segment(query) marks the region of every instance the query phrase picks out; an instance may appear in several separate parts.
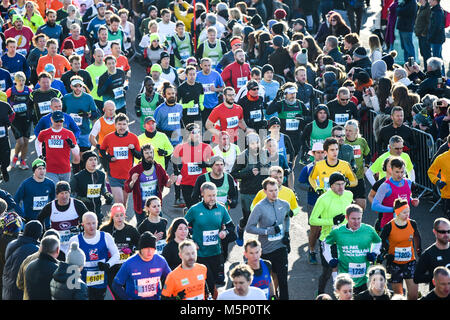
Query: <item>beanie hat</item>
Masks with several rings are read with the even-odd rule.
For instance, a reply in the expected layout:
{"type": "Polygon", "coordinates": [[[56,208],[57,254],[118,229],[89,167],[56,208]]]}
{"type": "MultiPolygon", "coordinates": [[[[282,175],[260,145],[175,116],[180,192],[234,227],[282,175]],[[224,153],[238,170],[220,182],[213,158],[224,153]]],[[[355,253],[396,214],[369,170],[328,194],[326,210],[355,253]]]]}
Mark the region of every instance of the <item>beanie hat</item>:
{"type": "Polygon", "coordinates": [[[335,81],[336,81],[336,75],[335,73],[331,71],[328,71],[324,73],[323,76],[325,84],[325,86],[330,85],[335,81]]]}
{"type": "Polygon", "coordinates": [[[361,59],[366,58],[367,56],[367,52],[365,48],[360,46],[361,47],[356,48],[353,53],[353,57],[355,57],[361,59]]]}
{"type": "Polygon", "coordinates": [[[316,106],[314,113],[315,116],[317,116],[317,113],[322,110],[324,110],[327,114],[329,118],[330,114],[328,107],[324,104],[320,104],[316,106]]]}
{"type": "Polygon", "coordinates": [[[40,166],[42,166],[46,167],[46,162],[43,160],[39,158],[35,159],[32,163],[32,168],[33,172],[40,166]]]}
{"type": "Polygon", "coordinates": [[[64,181],[58,181],[56,185],[56,195],[60,193],[61,192],[67,191],[69,192],[71,191],[70,184],[68,182],[64,181]]]}
{"type": "Polygon", "coordinates": [[[279,35],[278,35],[274,37],[272,41],[274,46],[278,47],[282,47],[283,45],[283,37],[279,35]]]}
{"type": "Polygon", "coordinates": [[[356,74],[356,80],[357,80],[359,85],[368,83],[369,81],[370,83],[370,78],[369,74],[365,71],[361,71],[356,74]]]}
{"type": "Polygon", "coordinates": [[[248,81],[246,85],[248,91],[249,90],[250,90],[254,88],[258,88],[259,86],[257,81],[252,79],[253,80],[248,81]]]}
{"type": "Polygon", "coordinates": [[[150,42],[151,43],[156,40],[160,41],[160,38],[158,34],[157,33],[154,33],[150,34],[149,40],[150,42]]]}
{"type": "Polygon", "coordinates": [[[274,15],[277,20],[284,19],[287,15],[286,11],[283,9],[277,9],[276,11],[275,9],[274,15]]]}
{"type": "Polygon", "coordinates": [[[274,69],[273,66],[269,64],[265,64],[262,68],[261,73],[263,78],[264,76],[264,74],[269,71],[273,71],[271,72],[274,73],[274,69]]]}
{"type": "Polygon", "coordinates": [[[372,78],[375,80],[377,80],[385,76],[386,74],[387,69],[387,65],[385,61],[381,60],[376,60],[372,65],[371,70],[372,78]]]}
{"type": "Polygon", "coordinates": [[[79,248],[79,244],[76,242],[72,242],[68,253],[66,257],[66,263],[70,265],[76,265],[80,267],[83,267],[85,263],[86,259],[84,252],[80,249],[79,248]]]}
{"type": "Polygon", "coordinates": [[[284,26],[283,23],[279,22],[278,22],[274,24],[273,23],[272,29],[273,33],[277,34],[278,35],[282,34],[284,30],[284,26]]]}
{"type": "Polygon", "coordinates": [[[276,125],[280,125],[281,127],[281,122],[279,118],[276,116],[272,117],[271,117],[268,122],[268,128],[270,129],[271,126],[276,125]]]}
{"type": "Polygon", "coordinates": [[[335,182],[340,181],[345,181],[345,178],[343,174],[339,172],[335,172],[331,174],[329,180],[329,185],[332,186],[335,182]]]}
{"type": "Polygon", "coordinates": [[[42,234],[43,230],[43,227],[40,221],[36,220],[32,220],[28,222],[27,222],[24,228],[23,235],[26,236],[30,237],[36,240],[40,238],[42,234]]]}
{"type": "Polygon", "coordinates": [[[256,30],[253,27],[249,26],[245,26],[242,31],[242,33],[244,36],[244,37],[249,35],[252,32],[256,30]]]}
{"type": "Polygon", "coordinates": [[[394,62],[394,58],[389,54],[387,54],[382,57],[383,62],[384,60],[387,66],[387,70],[392,71],[393,69],[394,62]]]}
{"type": "Polygon", "coordinates": [[[138,248],[140,250],[146,248],[155,248],[156,250],[156,238],[150,231],[146,231],[139,237],[138,248]]]}
{"type": "Polygon", "coordinates": [[[154,64],[151,66],[151,70],[149,71],[153,72],[155,71],[161,73],[162,73],[162,67],[158,64],[154,64]]]}
{"type": "Polygon", "coordinates": [[[87,160],[91,157],[96,157],[98,161],[98,157],[96,153],[90,150],[82,154],[82,160],[83,162],[87,162],[87,160]]]}
{"type": "Polygon", "coordinates": [[[301,65],[306,65],[308,62],[308,52],[306,48],[302,48],[302,50],[297,53],[296,58],[297,63],[299,63],[301,65]]]}
{"type": "Polygon", "coordinates": [[[262,19],[260,15],[259,14],[255,14],[257,15],[253,16],[250,22],[251,25],[256,28],[260,27],[262,23],[262,19]]]}
{"type": "Polygon", "coordinates": [[[422,103],[417,103],[413,105],[412,110],[415,114],[419,114],[422,110],[424,106],[423,105],[422,103]]]}
{"type": "Polygon", "coordinates": [[[72,40],[68,39],[64,42],[63,50],[64,49],[74,49],[74,42],[72,40]]]}
{"type": "Polygon", "coordinates": [[[160,61],[164,58],[170,58],[170,57],[167,51],[162,51],[160,54],[160,61]]]}
{"type": "Polygon", "coordinates": [[[3,213],[0,217],[0,231],[1,233],[13,235],[19,232],[22,225],[22,221],[20,217],[17,213],[13,212],[5,212],[7,213],[3,213]]]}

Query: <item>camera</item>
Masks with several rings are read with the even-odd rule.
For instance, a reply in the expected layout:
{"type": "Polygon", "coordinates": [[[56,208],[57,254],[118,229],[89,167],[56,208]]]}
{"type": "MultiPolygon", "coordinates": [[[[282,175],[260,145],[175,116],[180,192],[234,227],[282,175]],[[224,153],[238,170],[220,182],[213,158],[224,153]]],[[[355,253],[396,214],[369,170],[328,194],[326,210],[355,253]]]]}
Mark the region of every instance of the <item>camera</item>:
{"type": "Polygon", "coordinates": [[[415,62],[414,57],[409,57],[408,60],[408,66],[411,67],[413,66],[414,62],[415,62]]]}

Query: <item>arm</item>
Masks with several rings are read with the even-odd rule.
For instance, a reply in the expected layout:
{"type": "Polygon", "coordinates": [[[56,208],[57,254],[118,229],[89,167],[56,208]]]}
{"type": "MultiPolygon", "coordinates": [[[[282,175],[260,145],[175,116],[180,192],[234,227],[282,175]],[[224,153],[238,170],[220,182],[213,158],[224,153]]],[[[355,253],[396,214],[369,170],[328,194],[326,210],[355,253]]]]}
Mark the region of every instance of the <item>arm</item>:
{"type": "Polygon", "coordinates": [[[368,180],[371,184],[372,186],[374,185],[376,181],[374,177],[374,174],[370,168],[368,168],[365,173],[365,175],[368,180]]]}
{"type": "Polygon", "coordinates": [[[392,192],[391,188],[387,183],[383,183],[378,190],[375,196],[371,207],[373,211],[382,212],[393,212],[393,208],[382,205],[382,203],[383,199],[389,196],[392,192]]]}
{"type": "Polygon", "coordinates": [[[274,232],[275,234],[274,227],[263,228],[257,227],[257,225],[259,221],[261,215],[264,214],[263,209],[261,206],[256,206],[252,211],[250,215],[246,226],[245,229],[246,232],[258,235],[265,235],[274,234],[274,232]]]}
{"type": "Polygon", "coordinates": [[[320,197],[319,197],[315,205],[311,214],[309,222],[310,222],[310,225],[319,226],[332,226],[334,225],[333,220],[332,218],[327,219],[321,218],[322,214],[326,210],[324,202],[328,200],[322,196],[320,197]]]}
{"type": "Polygon", "coordinates": [[[109,233],[105,233],[105,238],[108,250],[111,256],[111,258],[106,262],[111,266],[112,266],[120,262],[120,254],[116,244],[115,244],[114,240],[110,234],[109,233]]]}

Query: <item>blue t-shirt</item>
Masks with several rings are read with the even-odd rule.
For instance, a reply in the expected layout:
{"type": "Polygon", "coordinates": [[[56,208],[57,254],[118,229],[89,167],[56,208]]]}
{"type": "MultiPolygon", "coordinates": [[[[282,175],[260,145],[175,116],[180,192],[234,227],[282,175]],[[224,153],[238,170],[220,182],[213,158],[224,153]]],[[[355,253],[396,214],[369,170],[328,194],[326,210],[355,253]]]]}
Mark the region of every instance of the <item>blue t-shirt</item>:
{"type": "MultiPolygon", "coordinates": [[[[76,124],[72,117],[64,112],[64,118],[63,127],[73,132],[73,133],[77,139],[79,138],[81,130],[80,129],[76,124]]],[[[52,124],[51,123],[51,117],[52,113],[49,113],[40,119],[37,125],[35,126],[34,131],[35,136],[37,137],[41,131],[50,128],[52,124]]]]}
{"type": "Polygon", "coordinates": [[[27,79],[29,79],[31,74],[29,65],[28,64],[26,58],[22,55],[18,53],[12,58],[10,58],[6,53],[1,57],[3,65],[3,68],[8,70],[10,72],[12,81],[14,78],[15,73],[20,71],[24,72],[25,75],[27,79]]]}
{"type": "Polygon", "coordinates": [[[264,81],[264,79],[263,78],[260,82],[260,84],[264,87],[265,91],[265,101],[268,103],[275,99],[277,92],[280,87],[280,84],[276,81],[274,80],[269,83],[264,81]]]}
{"type": "Polygon", "coordinates": [[[63,34],[63,29],[61,25],[56,24],[52,27],[47,24],[44,24],[37,29],[36,34],[44,33],[46,35],[50,38],[55,39],[59,41],[61,40],[62,32],[63,34]]]}
{"type": "Polygon", "coordinates": [[[89,35],[92,31],[92,34],[93,38],[97,40],[98,38],[98,30],[101,25],[106,25],[106,20],[104,19],[99,19],[96,15],[89,23],[86,29],[89,35]]]}
{"type": "MultiPolygon", "coordinates": [[[[310,186],[308,178],[313,169],[314,165],[314,163],[310,163],[301,170],[298,180],[300,183],[307,184],[310,186]]],[[[318,198],[318,197],[317,193],[309,191],[308,192],[307,197],[307,201],[309,205],[314,206],[318,198]]]]}
{"type": "Polygon", "coordinates": [[[82,93],[81,97],[75,97],[73,93],[70,93],[65,95],[62,99],[63,106],[63,110],[67,113],[74,119],[75,123],[79,126],[81,131],[81,135],[85,135],[90,133],[91,129],[91,123],[88,117],[82,117],[78,115],[79,111],[91,112],[91,118],[94,119],[98,118],[100,115],[97,109],[96,105],[92,96],[86,93],[82,93]]]}
{"type": "Polygon", "coordinates": [[[38,215],[45,205],[55,199],[55,185],[53,181],[47,178],[42,182],[37,182],[32,176],[22,182],[13,198],[19,206],[22,201],[22,206],[24,214],[24,218],[27,220],[32,220],[36,219],[38,215]]]}
{"type": "MultiPolygon", "coordinates": [[[[60,92],[63,96],[67,94],[67,91],[65,87],[63,82],[61,80],[57,79],[53,79],[52,83],[51,84],[51,88],[55,89],[60,91],[60,92]]],[[[38,82],[35,87],[35,91],[36,90],[40,88],[40,84],[38,82]]]]}
{"type": "Polygon", "coordinates": [[[173,135],[169,138],[173,146],[174,145],[178,144],[182,141],[181,130],[181,123],[183,112],[183,108],[181,104],[177,103],[173,106],[169,106],[164,102],[155,109],[154,116],[157,124],[157,128],[164,131],[175,131],[173,135]]]}
{"type": "Polygon", "coordinates": [[[218,105],[218,94],[210,90],[211,85],[214,85],[216,88],[225,86],[225,84],[219,73],[217,71],[211,70],[210,75],[204,75],[202,71],[197,72],[196,81],[202,84],[204,91],[204,107],[208,109],[212,109],[218,105]]]}
{"type": "Polygon", "coordinates": [[[11,75],[9,71],[2,68],[0,68],[0,90],[6,92],[6,90],[12,87],[13,85],[12,78],[11,80],[11,75]]]}
{"type": "Polygon", "coordinates": [[[142,260],[139,254],[135,254],[124,262],[113,281],[122,286],[125,285],[126,287],[125,291],[129,299],[156,300],[160,300],[161,292],[162,288],[161,281],[164,281],[167,276],[171,271],[165,258],[157,254],[154,255],[151,261],[147,262],[142,260]]]}

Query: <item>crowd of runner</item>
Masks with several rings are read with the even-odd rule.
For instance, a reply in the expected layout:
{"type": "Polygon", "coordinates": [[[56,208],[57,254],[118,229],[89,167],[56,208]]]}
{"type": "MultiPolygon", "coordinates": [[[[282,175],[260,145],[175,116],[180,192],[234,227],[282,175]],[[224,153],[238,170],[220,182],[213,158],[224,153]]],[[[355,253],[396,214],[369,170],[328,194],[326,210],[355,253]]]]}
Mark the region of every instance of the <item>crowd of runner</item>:
{"type": "Polygon", "coordinates": [[[117,300],[141,299],[206,300],[289,300],[288,270],[291,248],[290,228],[301,209],[308,215],[308,263],[322,267],[315,299],[332,299],[326,286],[331,282],[337,300],[450,300],[450,184],[450,150],[450,79],[446,77],[442,50],[450,17],[437,0],[382,0],[368,39],[361,37],[362,24],[372,2],[367,0],[289,0],[213,1],[58,0],[3,0],[0,4],[1,23],[0,98],[0,162],[2,185],[15,178],[18,169],[31,173],[12,194],[0,188],[0,245],[1,297],[5,300],[103,300],[107,294],[117,300]],[[409,215],[418,205],[424,178],[436,187],[425,196],[443,199],[431,231],[421,229],[409,215]],[[133,80],[130,60],[147,72],[137,94],[128,90],[133,80]],[[171,189],[179,216],[172,220],[162,212],[162,203],[168,206],[167,189],[171,189]],[[374,226],[362,222],[363,212],[370,209],[379,215],[374,226]],[[241,246],[243,261],[229,260],[229,247],[241,246]],[[424,171],[419,155],[439,148],[424,171]],[[427,247],[420,238],[424,232],[435,235],[436,241],[427,247]],[[243,212],[239,221],[233,221],[229,212],[239,205],[243,212]],[[129,115],[137,115],[138,127],[132,133],[129,115]],[[418,291],[419,283],[430,284],[426,295],[418,291]],[[432,145],[422,144],[421,136],[431,137],[432,145]],[[307,196],[300,199],[300,188],[307,196]],[[130,196],[133,208],[127,208],[130,196]]]}

